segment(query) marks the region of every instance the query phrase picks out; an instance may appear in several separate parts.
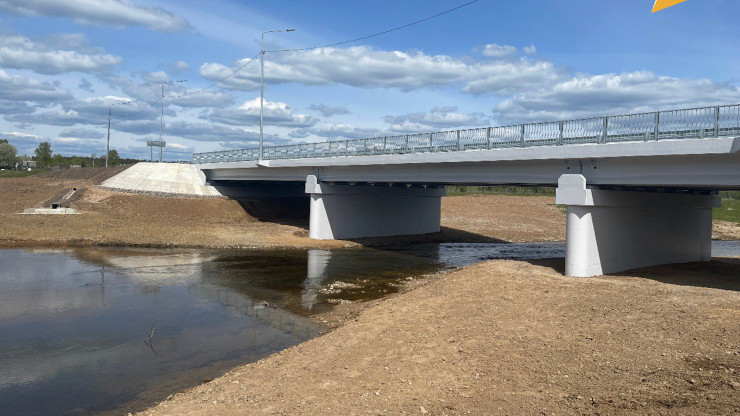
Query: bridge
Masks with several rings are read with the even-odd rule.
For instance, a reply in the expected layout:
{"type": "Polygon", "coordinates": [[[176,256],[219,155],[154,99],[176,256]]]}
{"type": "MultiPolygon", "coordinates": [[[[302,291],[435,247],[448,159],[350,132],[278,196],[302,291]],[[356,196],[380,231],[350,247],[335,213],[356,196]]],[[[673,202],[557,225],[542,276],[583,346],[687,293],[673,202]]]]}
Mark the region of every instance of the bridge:
{"type": "Polygon", "coordinates": [[[440,230],[441,201],[446,185],[511,185],[556,187],[556,202],[567,206],[566,245],[566,274],[570,276],[593,276],[657,264],[710,260],[712,208],[720,205],[719,190],[740,189],[740,105],[719,106],[452,131],[266,147],[260,160],[258,148],[193,154],[193,160],[210,184],[225,186],[236,181],[249,184],[248,191],[253,198],[304,197],[310,200],[310,237],[318,239],[348,239],[366,237],[432,233],[440,230]]]}

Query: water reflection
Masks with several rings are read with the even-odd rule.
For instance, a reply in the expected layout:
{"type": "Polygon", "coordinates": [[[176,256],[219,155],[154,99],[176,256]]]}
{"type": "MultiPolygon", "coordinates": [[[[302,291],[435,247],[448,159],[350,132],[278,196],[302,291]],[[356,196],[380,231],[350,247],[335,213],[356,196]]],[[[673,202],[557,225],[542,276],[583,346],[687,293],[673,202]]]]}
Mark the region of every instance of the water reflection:
{"type": "MultiPolygon", "coordinates": [[[[198,384],[206,377],[212,378],[237,365],[252,361],[316,336],[325,328],[306,318],[337,303],[370,300],[398,290],[401,280],[494,258],[526,259],[564,256],[564,243],[540,243],[532,244],[432,244],[386,248],[382,250],[319,250],[237,251],[120,249],[0,250],[0,408],[3,414],[90,414],[111,411],[117,414],[140,409],[165,398],[168,394],[198,384]]],[[[740,255],[740,243],[714,242],[714,255],[740,255]]]]}

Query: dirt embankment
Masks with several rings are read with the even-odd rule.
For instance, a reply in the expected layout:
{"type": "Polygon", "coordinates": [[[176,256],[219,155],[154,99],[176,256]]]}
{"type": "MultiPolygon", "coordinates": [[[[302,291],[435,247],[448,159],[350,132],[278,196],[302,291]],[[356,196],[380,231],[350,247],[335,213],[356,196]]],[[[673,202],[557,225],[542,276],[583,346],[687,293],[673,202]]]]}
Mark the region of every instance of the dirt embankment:
{"type": "Polygon", "coordinates": [[[469,242],[562,240],[564,236],[564,215],[548,197],[509,197],[497,196],[444,198],[442,205],[442,232],[423,236],[375,239],[360,239],[354,242],[318,241],[307,238],[308,219],[298,219],[261,221],[244,210],[255,206],[224,199],[171,198],[115,192],[94,187],[110,175],[110,171],[93,171],[85,169],[71,169],[38,177],[0,179],[0,190],[5,198],[0,210],[3,225],[0,229],[0,246],[14,246],[48,244],[166,246],[210,247],[342,247],[358,243],[369,245],[415,242],[464,241],[469,242]],[[78,209],[83,215],[65,216],[22,216],[17,214],[26,208],[42,206],[55,196],[74,187],[85,190],[80,199],[72,203],[71,207],[78,209]]]}
{"type": "Polygon", "coordinates": [[[488,262],[434,278],[414,290],[382,301],[332,332],[261,361],[237,368],[212,382],[178,394],[141,414],[200,415],[267,414],[640,414],[728,414],[740,411],[740,291],[740,260],[726,260],[703,264],[658,267],[622,275],[587,279],[562,277],[562,261],[532,263],[508,261],[488,262]]]}

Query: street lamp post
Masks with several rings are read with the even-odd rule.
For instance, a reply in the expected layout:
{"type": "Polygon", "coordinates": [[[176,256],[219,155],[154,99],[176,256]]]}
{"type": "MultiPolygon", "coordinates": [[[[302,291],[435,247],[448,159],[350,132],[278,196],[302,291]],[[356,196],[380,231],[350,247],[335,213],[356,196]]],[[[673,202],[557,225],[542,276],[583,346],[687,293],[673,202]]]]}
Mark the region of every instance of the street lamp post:
{"type": "Polygon", "coordinates": [[[160,126],[160,133],[159,142],[160,146],[159,157],[159,163],[162,163],[162,145],[161,147],[163,136],[163,121],[164,99],[164,84],[171,84],[176,82],[180,83],[181,82],[187,82],[187,80],[177,80],[175,81],[166,81],[161,83],[161,103],[160,126]]]}
{"type": "Polygon", "coordinates": [[[108,162],[110,151],[110,131],[111,121],[112,107],[115,105],[120,105],[129,104],[132,102],[130,101],[125,101],[127,102],[122,102],[114,103],[109,106],[109,115],[108,122],[107,139],[106,150],[105,167],[108,167],[108,162]]]}
{"type": "Polygon", "coordinates": [[[260,108],[260,129],[259,152],[259,159],[262,160],[263,158],[263,128],[264,86],[264,57],[265,53],[264,46],[264,36],[266,33],[285,32],[292,32],[296,29],[285,29],[283,30],[273,30],[262,32],[261,39],[261,52],[260,56],[261,72],[261,85],[260,108]]]}

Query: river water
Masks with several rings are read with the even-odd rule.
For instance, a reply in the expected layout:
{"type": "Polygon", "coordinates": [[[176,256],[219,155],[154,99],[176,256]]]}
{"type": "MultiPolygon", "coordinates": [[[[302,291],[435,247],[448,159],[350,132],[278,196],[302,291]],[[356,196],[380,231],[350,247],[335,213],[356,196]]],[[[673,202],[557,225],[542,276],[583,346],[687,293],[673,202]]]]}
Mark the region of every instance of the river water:
{"type": "MultiPolygon", "coordinates": [[[[326,328],[308,318],[340,302],[371,300],[396,291],[404,279],[493,259],[527,259],[564,257],[564,243],[502,244],[462,244],[452,243],[355,250],[265,250],[241,251],[121,249],[0,249],[0,414],[20,415],[124,413],[139,410],[166,398],[168,394],[193,386],[220,375],[239,364],[251,362],[321,334],[326,328]]],[[[719,256],[740,256],[740,242],[714,242],[713,253],[719,256]]]]}

